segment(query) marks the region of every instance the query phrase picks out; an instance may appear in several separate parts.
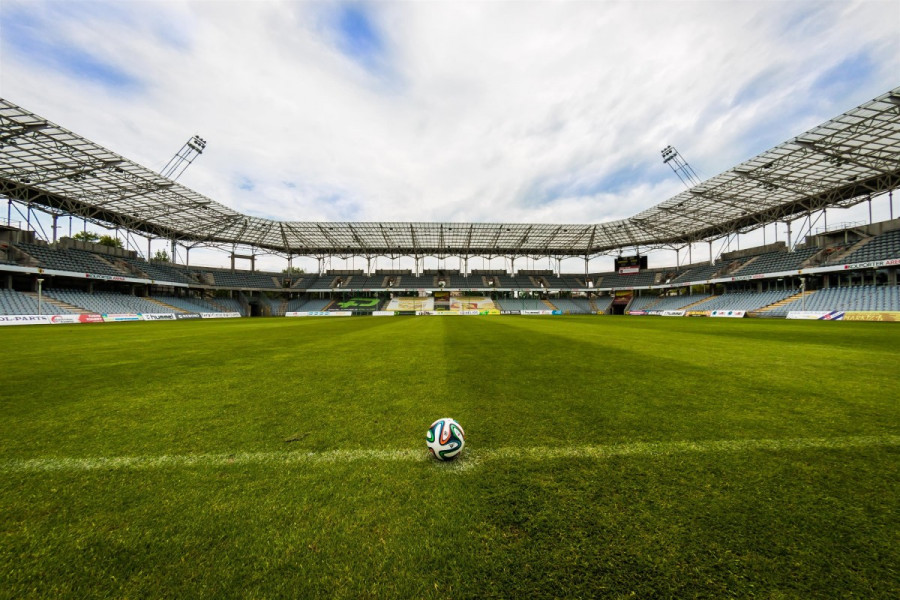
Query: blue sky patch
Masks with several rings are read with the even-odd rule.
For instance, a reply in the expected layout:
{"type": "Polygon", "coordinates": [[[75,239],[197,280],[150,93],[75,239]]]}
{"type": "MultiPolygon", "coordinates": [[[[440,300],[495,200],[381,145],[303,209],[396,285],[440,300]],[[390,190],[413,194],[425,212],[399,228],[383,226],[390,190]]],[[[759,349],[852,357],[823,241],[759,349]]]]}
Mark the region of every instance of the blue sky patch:
{"type": "Polygon", "coordinates": [[[848,57],[836,65],[823,72],[814,82],[811,87],[811,93],[824,95],[830,97],[838,97],[852,93],[856,89],[864,86],[875,72],[877,68],[868,51],[863,50],[848,57]]]}
{"type": "Polygon", "coordinates": [[[32,64],[55,70],[69,76],[99,84],[105,87],[121,90],[141,87],[141,81],[131,73],[100,57],[57,37],[53,29],[52,24],[35,18],[21,10],[0,11],[3,21],[2,45],[5,51],[16,54],[32,64]]]}

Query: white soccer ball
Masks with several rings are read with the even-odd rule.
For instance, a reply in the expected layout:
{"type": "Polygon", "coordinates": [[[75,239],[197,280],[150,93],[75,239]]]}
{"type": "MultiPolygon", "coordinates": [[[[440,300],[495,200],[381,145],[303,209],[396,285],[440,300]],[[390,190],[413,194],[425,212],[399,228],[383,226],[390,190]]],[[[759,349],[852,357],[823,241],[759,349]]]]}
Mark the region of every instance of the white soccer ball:
{"type": "Polygon", "coordinates": [[[434,457],[440,460],[445,461],[451,460],[457,457],[463,449],[465,442],[465,434],[463,429],[458,422],[451,418],[442,418],[434,422],[429,428],[426,434],[426,445],[434,457]]]}

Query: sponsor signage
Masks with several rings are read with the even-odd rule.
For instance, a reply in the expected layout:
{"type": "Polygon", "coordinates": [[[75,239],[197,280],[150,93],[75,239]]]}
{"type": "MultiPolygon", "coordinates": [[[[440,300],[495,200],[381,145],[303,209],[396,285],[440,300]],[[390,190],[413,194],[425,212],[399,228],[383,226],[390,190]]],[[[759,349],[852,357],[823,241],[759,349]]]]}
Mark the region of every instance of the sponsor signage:
{"type": "Polygon", "coordinates": [[[619,274],[636,274],[640,271],[639,267],[620,267],[618,271],[619,274]]]}
{"type": "Polygon", "coordinates": [[[0,326],[7,325],[47,324],[50,323],[51,315],[0,315],[0,326]]]}
{"type": "Polygon", "coordinates": [[[302,311],[300,312],[286,312],[284,316],[291,317],[333,317],[352,316],[352,311],[302,311]]]}
{"type": "Polygon", "coordinates": [[[665,310],[660,312],[661,316],[668,317],[681,317],[685,316],[685,310],[665,310]]]}
{"type": "Polygon", "coordinates": [[[115,322],[136,321],[141,320],[140,315],[136,314],[103,314],[102,317],[105,322],[115,322]]]}
{"type": "Polygon", "coordinates": [[[844,311],[789,311],[786,317],[787,319],[804,320],[842,320],[844,316],[844,311]]]}
{"type": "Polygon", "coordinates": [[[521,311],[517,310],[501,310],[500,313],[502,315],[517,315],[521,314],[521,311]]]}
{"type": "Polygon", "coordinates": [[[175,315],[176,320],[193,320],[201,318],[200,314],[194,313],[179,313],[175,315]]]}
{"type": "Polygon", "coordinates": [[[102,315],[98,314],[83,314],[79,316],[79,323],[100,323],[104,322],[102,315]]]}
{"type": "Polygon", "coordinates": [[[850,321],[870,321],[893,322],[900,322],[900,312],[888,311],[883,311],[881,312],[845,312],[843,320],[850,321]]]}
{"type": "Polygon", "coordinates": [[[157,313],[149,314],[145,313],[141,315],[143,320],[148,321],[176,320],[175,314],[171,313],[157,313]]]}
{"type": "Polygon", "coordinates": [[[743,310],[714,310],[709,313],[709,316],[714,317],[739,318],[743,318],[747,312],[743,310]]]}
{"type": "Polygon", "coordinates": [[[74,324],[81,323],[79,317],[82,315],[65,314],[67,315],[52,315],[50,318],[50,322],[54,324],[74,324]]]}
{"type": "Polygon", "coordinates": [[[553,314],[553,310],[521,310],[520,313],[522,315],[549,315],[553,314]]]}
{"type": "Polygon", "coordinates": [[[632,311],[628,311],[628,314],[634,316],[643,316],[649,314],[647,311],[641,310],[636,310],[632,311]]]}
{"type": "Polygon", "coordinates": [[[206,319],[229,318],[240,318],[240,313],[236,312],[217,312],[213,313],[200,313],[202,319],[206,319]]]}
{"type": "Polygon", "coordinates": [[[395,316],[397,313],[393,311],[373,311],[372,314],[374,316],[395,316]]]}

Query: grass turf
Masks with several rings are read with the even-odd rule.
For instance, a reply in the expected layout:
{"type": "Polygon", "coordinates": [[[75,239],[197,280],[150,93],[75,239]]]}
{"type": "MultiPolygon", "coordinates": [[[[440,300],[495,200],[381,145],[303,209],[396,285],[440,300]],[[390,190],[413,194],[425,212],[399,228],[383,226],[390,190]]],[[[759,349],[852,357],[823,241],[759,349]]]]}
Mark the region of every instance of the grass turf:
{"type": "Polygon", "coordinates": [[[0,597],[631,597],[893,598],[900,589],[898,523],[900,405],[896,383],[900,336],[893,325],[745,320],[580,317],[272,319],[0,329],[0,341],[7,350],[0,373],[0,597]],[[467,429],[467,454],[455,465],[441,465],[424,457],[424,431],[434,418],[453,415],[467,429]],[[623,445],[648,448],[630,455],[552,457],[550,449],[623,445]],[[848,447],[760,446],[755,440],[839,440],[854,437],[875,442],[848,447]],[[654,444],[733,442],[729,451],[656,452],[654,444]],[[366,458],[365,450],[420,452],[421,460],[366,458]],[[252,460],[252,456],[298,457],[310,453],[320,461],[252,460]],[[212,454],[226,459],[192,463],[184,458],[212,454]],[[100,460],[132,456],[125,467],[100,460]],[[59,468],[36,468],[48,460],[59,468]]]}

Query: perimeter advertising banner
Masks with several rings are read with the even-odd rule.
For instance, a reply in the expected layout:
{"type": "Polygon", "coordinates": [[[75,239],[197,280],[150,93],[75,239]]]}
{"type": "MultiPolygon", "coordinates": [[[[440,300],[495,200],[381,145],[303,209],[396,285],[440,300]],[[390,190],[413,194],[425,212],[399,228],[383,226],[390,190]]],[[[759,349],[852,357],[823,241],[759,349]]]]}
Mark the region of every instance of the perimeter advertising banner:
{"type": "Polygon", "coordinates": [[[709,316],[714,317],[741,318],[745,317],[746,311],[740,310],[714,310],[710,312],[709,316]]]}
{"type": "Polygon", "coordinates": [[[286,312],[285,317],[339,317],[352,316],[352,311],[303,311],[301,312],[286,312]]]}
{"type": "Polygon", "coordinates": [[[75,315],[69,314],[67,315],[0,315],[0,326],[7,325],[53,324],[69,324],[92,323],[100,323],[104,322],[103,316],[96,314],[83,314],[75,315]]]}
{"type": "Polygon", "coordinates": [[[843,320],[845,312],[841,311],[789,311],[786,317],[787,319],[798,320],[843,320]]]}
{"type": "Polygon", "coordinates": [[[845,312],[843,320],[850,321],[868,321],[891,322],[900,322],[900,312],[892,311],[882,311],[880,312],[845,312]]]}

